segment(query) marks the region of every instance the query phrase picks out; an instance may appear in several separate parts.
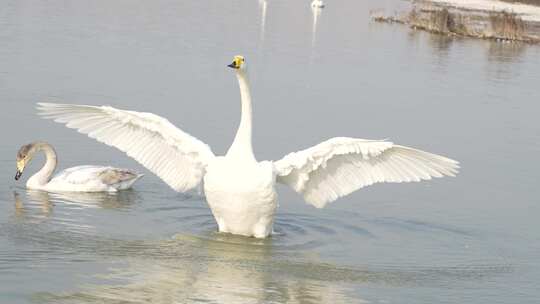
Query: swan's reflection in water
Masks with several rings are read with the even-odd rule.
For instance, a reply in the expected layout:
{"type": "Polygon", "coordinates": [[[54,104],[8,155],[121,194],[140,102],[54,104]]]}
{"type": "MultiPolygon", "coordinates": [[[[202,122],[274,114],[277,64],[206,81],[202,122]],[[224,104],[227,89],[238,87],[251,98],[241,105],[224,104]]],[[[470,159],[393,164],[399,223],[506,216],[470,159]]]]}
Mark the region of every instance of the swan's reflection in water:
{"type": "Polygon", "coordinates": [[[109,209],[126,210],[139,201],[139,196],[135,191],[129,190],[112,193],[53,193],[35,190],[13,191],[14,209],[13,225],[6,226],[6,231],[12,231],[14,236],[34,242],[46,242],[49,238],[61,235],[68,232],[84,235],[96,230],[94,220],[88,210],[97,209],[109,209]],[[45,234],[46,231],[54,231],[54,234],[45,234]]]}
{"type": "Polygon", "coordinates": [[[318,21],[321,15],[322,9],[318,7],[313,7],[314,6],[311,7],[313,16],[312,31],[312,39],[311,44],[312,50],[315,46],[316,41],[317,27],[318,21]]]}
{"type": "Polygon", "coordinates": [[[16,190],[13,193],[14,198],[15,214],[16,218],[21,218],[30,213],[39,214],[43,217],[47,217],[51,213],[52,209],[52,204],[50,200],[47,192],[38,191],[32,192],[34,191],[28,191],[28,201],[26,202],[16,190]]]}
{"type": "Polygon", "coordinates": [[[266,0],[259,0],[260,18],[260,26],[259,43],[261,48],[263,44],[265,39],[265,28],[266,22],[267,6],[268,4],[266,0]]]}
{"type": "Polygon", "coordinates": [[[138,200],[138,196],[136,192],[132,190],[128,190],[111,193],[105,192],[87,193],[89,192],[76,192],[54,193],[36,190],[26,190],[22,196],[17,190],[13,192],[16,210],[23,215],[25,209],[29,210],[31,209],[40,208],[44,214],[50,214],[54,205],[59,203],[81,208],[95,208],[118,209],[123,209],[128,208],[138,200]]]}
{"type": "MultiPolygon", "coordinates": [[[[152,198],[145,198],[145,205],[156,204],[152,208],[136,209],[137,192],[128,192],[121,196],[107,195],[59,195],[40,192],[15,194],[16,220],[22,220],[22,225],[9,225],[5,231],[9,239],[31,247],[7,255],[19,257],[20,264],[9,263],[15,270],[29,263],[71,269],[82,264],[100,265],[98,269],[77,275],[82,283],[61,292],[42,292],[50,289],[43,289],[33,295],[33,300],[38,303],[289,303],[361,303],[363,284],[409,289],[413,286],[444,288],[465,282],[474,283],[512,270],[506,265],[485,260],[480,264],[466,260],[450,261],[439,266],[426,266],[396,262],[391,263],[367,261],[362,253],[373,247],[380,248],[380,244],[370,245],[371,240],[377,241],[380,230],[397,230],[401,236],[408,231],[427,233],[449,234],[458,239],[469,235],[427,223],[410,223],[395,219],[370,219],[352,215],[356,220],[291,213],[281,213],[276,222],[276,235],[264,240],[217,233],[211,215],[201,201],[152,202],[152,198]],[[359,257],[352,266],[332,262],[332,253],[343,254],[338,243],[332,243],[335,233],[357,237],[363,244],[354,255],[359,257]],[[137,216],[135,225],[162,231],[189,231],[164,240],[165,233],[143,237],[125,219],[137,216]],[[121,222],[125,230],[120,233],[111,233],[115,222],[121,222]],[[115,212],[123,208],[133,208],[126,212],[115,212]],[[36,248],[43,253],[36,258],[36,248]],[[202,227],[189,230],[193,225],[202,227]]],[[[386,243],[385,250],[400,250],[386,243]]]]}
{"type": "Polygon", "coordinates": [[[157,242],[147,241],[125,241],[101,240],[95,243],[97,252],[112,257],[121,257],[125,264],[97,277],[107,283],[84,286],[80,291],[59,294],[41,293],[34,296],[38,302],[53,303],[256,303],[362,303],[359,293],[359,284],[376,284],[380,286],[406,287],[417,286],[444,288],[453,282],[475,281],[504,272],[509,272],[507,268],[495,265],[469,265],[446,267],[381,267],[377,269],[363,269],[356,267],[343,267],[320,261],[315,253],[274,250],[273,239],[260,240],[216,233],[205,236],[177,235],[170,240],[157,242]]]}
{"type": "MultiPolygon", "coordinates": [[[[215,233],[206,237],[200,237],[185,235],[177,235],[171,240],[153,244],[149,243],[131,244],[136,247],[127,257],[127,266],[98,276],[109,284],[88,286],[81,291],[57,295],[46,293],[37,294],[35,298],[38,302],[55,303],[195,303],[203,302],[218,303],[359,303],[358,299],[351,298],[347,289],[340,281],[325,281],[325,268],[314,261],[306,264],[290,261],[291,256],[278,256],[272,249],[272,240],[262,240],[215,233]]],[[[125,255],[127,247],[122,245],[125,255]]]]}

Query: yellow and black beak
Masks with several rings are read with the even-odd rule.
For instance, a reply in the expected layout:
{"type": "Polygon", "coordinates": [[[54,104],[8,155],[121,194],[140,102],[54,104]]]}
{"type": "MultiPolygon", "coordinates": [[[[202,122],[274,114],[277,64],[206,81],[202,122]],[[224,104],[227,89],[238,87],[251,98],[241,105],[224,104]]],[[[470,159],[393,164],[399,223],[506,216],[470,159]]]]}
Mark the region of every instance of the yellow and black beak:
{"type": "Polygon", "coordinates": [[[25,165],[25,164],[24,160],[20,160],[18,161],[17,162],[17,171],[15,176],[15,180],[19,180],[19,179],[22,175],[25,165]]]}
{"type": "Polygon", "coordinates": [[[229,67],[235,69],[239,69],[240,67],[240,66],[237,62],[236,60],[231,63],[232,64],[226,65],[229,67]]]}
{"type": "Polygon", "coordinates": [[[244,58],[241,56],[235,56],[232,63],[228,65],[227,66],[231,68],[238,69],[239,69],[244,61],[244,58]]]}

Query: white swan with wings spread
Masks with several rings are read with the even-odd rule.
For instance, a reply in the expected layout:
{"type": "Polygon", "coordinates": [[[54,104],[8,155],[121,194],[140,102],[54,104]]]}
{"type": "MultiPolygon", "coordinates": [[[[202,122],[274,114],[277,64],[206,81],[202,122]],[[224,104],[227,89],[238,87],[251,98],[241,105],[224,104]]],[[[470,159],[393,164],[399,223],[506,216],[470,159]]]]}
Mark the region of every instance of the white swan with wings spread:
{"type": "Polygon", "coordinates": [[[276,182],[288,185],[303,196],[305,201],[319,208],[358,189],[380,182],[408,182],[428,180],[433,177],[454,176],[459,168],[458,162],[445,157],[385,141],[340,137],[330,139],[305,150],[291,153],[277,161],[257,161],[252,150],[252,106],[244,56],[235,56],[233,62],[228,66],[234,69],[239,82],[241,99],[241,121],[232,145],[224,156],[216,156],[206,144],[177,128],[166,119],[154,114],[116,109],[109,106],[97,106],[39,103],[38,108],[41,116],[52,119],[106,144],[122,150],[158,176],[176,191],[182,192],[195,188],[204,180],[204,193],[221,232],[264,238],[272,232],[274,214],[277,207],[276,182]]]}

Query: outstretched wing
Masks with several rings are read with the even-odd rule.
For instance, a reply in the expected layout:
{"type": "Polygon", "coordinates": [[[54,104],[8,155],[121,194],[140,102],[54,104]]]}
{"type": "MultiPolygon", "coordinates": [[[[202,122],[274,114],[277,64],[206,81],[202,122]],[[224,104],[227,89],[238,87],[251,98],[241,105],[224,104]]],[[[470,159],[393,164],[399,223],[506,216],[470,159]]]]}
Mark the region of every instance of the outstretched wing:
{"type": "Polygon", "coordinates": [[[121,110],[108,106],[96,106],[42,103],[38,103],[39,115],[45,118],[53,119],[57,122],[66,124],[68,128],[76,129],[80,132],[108,145],[115,147],[126,153],[158,176],[176,191],[186,191],[197,186],[204,175],[207,162],[215,156],[206,144],[177,128],[167,120],[155,114],[121,110]]]}
{"type": "Polygon", "coordinates": [[[431,179],[432,177],[453,176],[457,173],[459,166],[458,162],[441,156],[415,149],[397,145],[387,141],[369,140],[339,137],[331,139],[305,150],[288,154],[281,160],[274,162],[274,167],[277,177],[277,181],[290,186],[297,192],[301,194],[307,202],[319,208],[323,207],[328,203],[363,187],[382,182],[411,182],[431,179]]]}

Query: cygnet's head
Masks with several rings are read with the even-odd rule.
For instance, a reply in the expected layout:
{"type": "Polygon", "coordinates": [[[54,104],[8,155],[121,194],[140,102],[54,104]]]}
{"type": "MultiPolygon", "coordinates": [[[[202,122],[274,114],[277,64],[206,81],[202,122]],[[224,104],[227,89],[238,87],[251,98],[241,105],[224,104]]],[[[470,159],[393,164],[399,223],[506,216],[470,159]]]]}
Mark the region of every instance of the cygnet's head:
{"type": "Polygon", "coordinates": [[[18,180],[21,176],[24,170],[25,166],[29,163],[33,156],[35,148],[35,143],[30,143],[32,144],[23,145],[19,150],[17,153],[16,163],[17,169],[16,175],[15,176],[15,180],[18,180]]]}
{"type": "Polygon", "coordinates": [[[233,62],[227,66],[235,69],[244,70],[246,66],[245,59],[243,56],[239,55],[235,56],[234,57],[233,62]]]}

